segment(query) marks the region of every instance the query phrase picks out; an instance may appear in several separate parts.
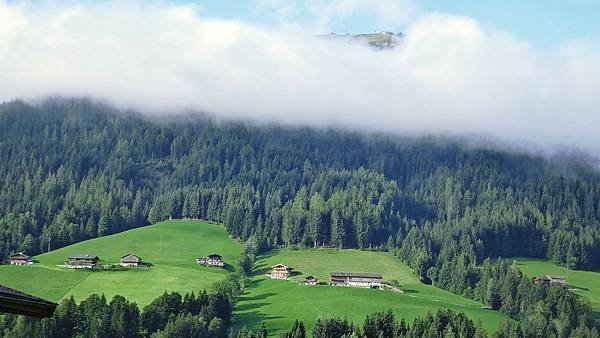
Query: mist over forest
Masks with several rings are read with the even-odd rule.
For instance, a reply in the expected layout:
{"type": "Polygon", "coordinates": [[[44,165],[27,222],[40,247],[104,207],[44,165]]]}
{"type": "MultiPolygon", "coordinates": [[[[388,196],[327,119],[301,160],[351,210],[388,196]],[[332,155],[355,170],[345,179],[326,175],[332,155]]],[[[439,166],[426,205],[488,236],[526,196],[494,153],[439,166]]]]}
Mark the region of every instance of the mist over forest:
{"type": "MultiPolygon", "coordinates": [[[[153,115],[176,114],[190,110],[203,112],[219,117],[317,127],[327,127],[405,135],[473,136],[511,145],[552,152],[556,148],[579,149],[598,156],[600,116],[597,112],[600,83],[599,49],[593,42],[580,39],[549,47],[537,47],[506,32],[483,25],[474,18],[438,13],[423,13],[407,21],[406,16],[413,11],[408,1],[395,3],[385,0],[378,6],[367,6],[357,1],[331,8],[324,6],[313,8],[321,20],[311,27],[285,25],[270,27],[240,20],[212,17],[195,4],[138,1],[62,2],[35,3],[0,1],[0,71],[0,100],[26,99],[34,100],[56,95],[70,97],[90,97],[124,109],[132,108],[153,115]],[[377,49],[365,42],[321,38],[330,27],[324,24],[336,10],[347,11],[353,6],[374,11],[386,21],[405,22],[402,38],[393,48],[377,49]]],[[[285,7],[274,7],[274,13],[283,13],[285,7]]],[[[265,2],[266,10],[276,3],[265,2]]]]}

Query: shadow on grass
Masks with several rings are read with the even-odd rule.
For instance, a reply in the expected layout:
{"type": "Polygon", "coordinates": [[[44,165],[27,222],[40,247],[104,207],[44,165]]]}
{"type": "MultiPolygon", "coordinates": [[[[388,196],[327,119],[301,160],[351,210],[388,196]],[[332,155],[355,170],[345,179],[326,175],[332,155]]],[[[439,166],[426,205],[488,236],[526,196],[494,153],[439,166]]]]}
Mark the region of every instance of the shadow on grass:
{"type": "Polygon", "coordinates": [[[579,290],[590,291],[590,289],[585,287],[576,286],[576,285],[569,284],[567,285],[570,289],[579,290]]]}
{"type": "Polygon", "coordinates": [[[271,267],[264,264],[260,264],[256,266],[255,266],[253,270],[252,275],[255,276],[264,275],[271,270],[271,267]]]}
{"type": "Polygon", "coordinates": [[[244,327],[250,329],[258,329],[262,323],[268,320],[275,319],[279,319],[284,317],[280,316],[275,316],[263,313],[259,311],[250,311],[237,316],[234,321],[235,325],[240,329],[244,327]]]}
{"type": "MultiPolygon", "coordinates": [[[[248,303],[240,304],[237,306],[236,307],[236,311],[238,311],[243,312],[260,308],[266,305],[270,305],[270,303],[260,302],[256,302],[258,303],[248,303]]],[[[245,314],[241,315],[244,316],[245,316],[245,314]]]]}
{"type": "Polygon", "coordinates": [[[256,287],[265,280],[261,279],[251,279],[247,282],[246,286],[247,284],[246,290],[248,290],[252,289],[256,287]]]}
{"type": "Polygon", "coordinates": [[[399,289],[405,293],[419,293],[419,291],[412,289],[407,289],[401,288],[399,289]]]}
{"type": "Polygon", "coordinates": [[[275,249],[270,251],[266,253],[264,253],[262,254],[257,257],[257,261],[262,261],[274,256],[279,253],[279,250],[275,249]]]}
{"type": "Polygon", "coordinates": [[[224,264],[223,268],[227,271],[232,273],[236,271],[235,270],[234,266],[228,263],[224,263],[224,264]]]}
{"type": "MultiPolygon", "coordinates": [[[[264,293],[259,295],[246,297],[242,296],[239,301],[240,301],[240,303],[248,301],[263,300],[269,297],[276,295],[275,293],[264,293]]],[[[265,305],[267,304],[263,304],[261,305],[265,305]]]]}

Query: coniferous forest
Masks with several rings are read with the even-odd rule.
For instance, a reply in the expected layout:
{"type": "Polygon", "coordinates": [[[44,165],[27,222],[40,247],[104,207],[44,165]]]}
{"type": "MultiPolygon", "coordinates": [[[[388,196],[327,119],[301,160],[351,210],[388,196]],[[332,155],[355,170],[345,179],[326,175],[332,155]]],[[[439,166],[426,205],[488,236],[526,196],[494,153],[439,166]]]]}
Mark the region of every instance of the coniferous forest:
{"type": "MultiPolygon", "coordinates": [[[[326,246],[390,251],[413,268],[424,281],[480,301],[521,321],[536,321],[532,327],[553,321],[556,333],[559,321],[574,332],[595,325],[588,306],[563,289],[539,289],[503,260],[493,263],[488,258],[520,256],[545,257],[569,269],[600,269],[600,174],[590,165],[576,157],[547,158],[526,153],[473,146],[468,141],[425,137],[414,138],[359,134],[350,132],[220,121],[193,115],[164,118],[145,117],[85,100],[50,99],[35,105],[17,101],[0,104],[0,261],[13,252],[40,253],[86,239],[110,234],[171,218],[204,219],[223,223],[232,236],[253,243],[258,253],[271,248],[326,246]],[[541,315],[535,307],[541,302],[553,302],[555,310],[541,315]]],[[[505,330],[526,330],[508,325],[505,330]]]]}

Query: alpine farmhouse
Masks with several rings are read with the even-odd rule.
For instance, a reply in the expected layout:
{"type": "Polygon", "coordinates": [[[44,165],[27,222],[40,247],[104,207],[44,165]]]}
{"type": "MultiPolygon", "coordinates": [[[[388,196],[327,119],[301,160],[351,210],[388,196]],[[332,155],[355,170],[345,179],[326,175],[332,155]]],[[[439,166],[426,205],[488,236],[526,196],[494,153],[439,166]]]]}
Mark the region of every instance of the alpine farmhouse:
{"type": "Polygon", "coordinates": [[[341,272],[332,272],[330,275],[330,284],[337,286],[345,286],[360,287],[377,289],[381,288],[382,276],[383,275],[371,273],[363,273],[341,272]]]}
{"type": "Polygon", "coordinates": [[[144,263],[143,263],[142,259],[138,256],[133,254],[128,254],[126,255],[121,257],[120,261],[120,265],[124,267],[144,267],[148,265],[144,263]]]}
{"type": "Polygon", "coordinates": [[[80,256],[69,256],[65,263],[65,267],[69,268],[78,269],[92,269],[96,268],[99,260],[99,256],[84,255],[80,256]]]}
{"type": "Polygon", "coordinates": [[[316,285],[317,283],[317,278],[311,275],[306,277],[303,282],[304,285],[316,285]]]}
{"type": "Polygon", "coordinates": [[[13,254],[9,258],[10,264],[13,265],[26,265],[33,264],[31,257],[21,252],[13,254]]]}
{"type": "Polygon", "coordinates": [[[271,269],[270,277],[273,279],[286,279],[290,276],[293,269],[283,264],[279,264],[272,266],[272,271],[271,269]]]}
{"type": "Polygon", "coordinates": [[[206,257],[201,257],[197,258],[197,263],[201,265],[207,266],[211,266],[224,267],[225,264],[223,260],[222,261],[222,256],[218,254],[212,254],[206,257]]]}
{"type": "Polygon", "coordinates": [[[546,275],[541,277],[537,277],[537,276],[532,279],[533,283],[538,284],[548,285],[553,284],[557,284],[562,286],[566,286],[566,279],[564,276],[546,275]]]}

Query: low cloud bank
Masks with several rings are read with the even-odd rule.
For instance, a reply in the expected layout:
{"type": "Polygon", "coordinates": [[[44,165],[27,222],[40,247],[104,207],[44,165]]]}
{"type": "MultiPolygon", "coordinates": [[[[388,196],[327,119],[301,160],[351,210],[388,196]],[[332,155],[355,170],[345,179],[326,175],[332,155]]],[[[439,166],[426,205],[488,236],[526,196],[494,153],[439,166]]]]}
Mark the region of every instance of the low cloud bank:
{"type": "Polygon", "coordinates": [[[548,49],[537,49],[502,32],[485,30],[474,19],[442,14],[425,14],[408,25],[404,39],[395,49],[376,50],[365,44],[325,39],[299,31],[266,29],[252,24],[203,16],[201,10],[192,6],[134,2],[83,2],[26,4],[0,1],[0,100],[35,99],[53,95],[90,97],[102,99],[123,108],[132,108],[151,114],[177,113],[186,110],[197,110],[220,117],[316,126],[336,126],[353,129],[408,134],[476,135],[518,144],[529,144],[545,149],[561,146],[576,147],[600,156],[600,49],[589,41],[573,41],[548,49]]]}

